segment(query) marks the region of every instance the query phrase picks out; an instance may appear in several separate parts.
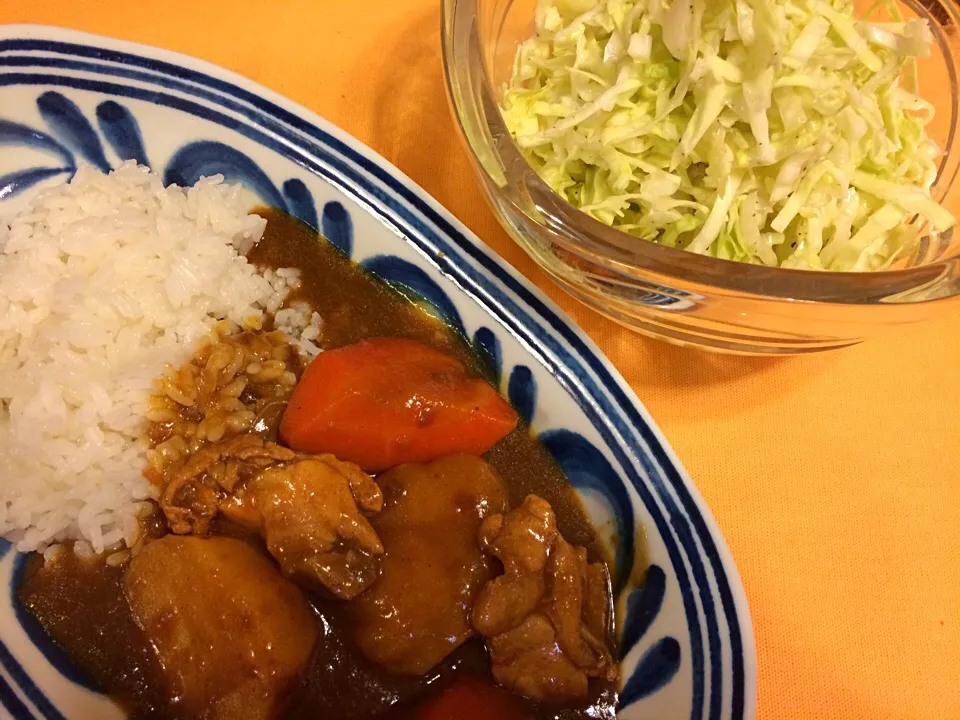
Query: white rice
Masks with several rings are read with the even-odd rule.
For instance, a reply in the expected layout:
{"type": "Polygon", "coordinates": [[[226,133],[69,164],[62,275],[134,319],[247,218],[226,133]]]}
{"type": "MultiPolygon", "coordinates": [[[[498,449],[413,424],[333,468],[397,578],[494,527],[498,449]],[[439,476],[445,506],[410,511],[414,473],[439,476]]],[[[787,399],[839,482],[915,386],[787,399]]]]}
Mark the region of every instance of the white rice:
{"type": "Polygon", "coordinates": [[[310,306],[305,303],[295,302],[290,307],[279,310],[275,315],[275,324],[278,329],[282,330],[290,337],[291,343],[309,358],[316,356],[321,350],[313,341],[319,337],[322,324],[320,315],[312,310],[310,306]]]}
{"type": "Polygon", "coordinates": [[[224,185],[221,177],[206,178],[187,190],[163,187],[159,177],[129,162],[107,176],[89,167],[80,168],[72,182],[40,194],[31,205],[11,220],[0,220],[0,533],[25,552],[71,538],[96,553],[135,539],[143,500],[154,496],[154,489],[140,474],[146,458],[140,438],[147,396],[167,365],[182,365],[219,320],[226,319],[238,326],[255,326],[265,313],[277,312],[277,323],[306,354],[316,354],[320,319],[305,306],[280,310],[290,289],[300,284],[295,268],[260,273],[241,255],[261,238],[266,221],[247,212],[256,199],[239,186],[224,185]]]}

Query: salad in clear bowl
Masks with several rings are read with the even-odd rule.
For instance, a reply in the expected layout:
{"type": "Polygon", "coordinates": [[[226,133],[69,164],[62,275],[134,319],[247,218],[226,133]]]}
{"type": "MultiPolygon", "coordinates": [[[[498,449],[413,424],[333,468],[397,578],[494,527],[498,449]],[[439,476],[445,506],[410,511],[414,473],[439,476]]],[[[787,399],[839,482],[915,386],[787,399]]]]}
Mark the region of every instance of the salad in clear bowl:
{"type": "Polygon", "coordinates": [[[487,192],[504,226],[563,287],[601,312],[633,328],[673,341],[739,352],[796,352],[848,345],[892,325],[917,320],[942,310],[958,292],[955,225],[957,156],[952,152],[957,110],[957,38],[943,30],[958,19],[955,5],[882,2],[860,8],[845,0],[553,0],[527,1],[445,0],[444,41],[446,71],[453,106],[487,192]]]}
{"type": "Polygon", "coordinates": [[[836,9],[822,0],[779,4],[766,0],[712,3],[678,0],[669,4],[631,0],[542,0],[536,11],[536,33],[521,45],[502,103],[507,128],[542,179],[560,195],[596,219],[639,238],[719,258],[801,269],[872,270],[889,266],[914,248],[924,227],[938,234],[954,225],[954,216],[931,198],[940,150],[924,129],[936,112],[919,94],[915,59],[930,56],[933,38],[925,19],[905,19],[895,5],[890,7],[891,22],[853,21],[852,7],[836,9]]]}

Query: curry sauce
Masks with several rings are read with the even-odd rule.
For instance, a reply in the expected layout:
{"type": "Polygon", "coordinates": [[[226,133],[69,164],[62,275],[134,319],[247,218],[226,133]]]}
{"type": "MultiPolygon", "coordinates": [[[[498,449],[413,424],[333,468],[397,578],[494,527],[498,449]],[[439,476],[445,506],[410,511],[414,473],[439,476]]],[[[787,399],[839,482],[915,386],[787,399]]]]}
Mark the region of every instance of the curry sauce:
{"type": "MultiPolygon", "coordinates": [[[[123,568],[107,566],[102,560],[81,560],[66,552],[66,558],[46,569],[39,555],[31,558],[17,599],[36,616],[53,640],[61,646],[93,684],[110,694],[136,718],[180,718],[164,696],[162,670],[148,638],[133,619],[123,590],[123,568]]],[[[473,375],[491,378],[491,370],[465,339],[411,300],[365,271],[301,223],[276,209],[258,211],[269,221],[263,238],[248,256],[253,263],[270,267],[292,267],[300,269],[302,284],[290,301],[306,300],[324,321],[319,343],[326,351],[379,335],[414,339],[454,355],[473,375]]],[[[424,676],[398,676],[369,661],[356,647],[344,603],[318,593],[308,594],[319,637],[301,685],[291,691],[285,718],[325,717],[348,720],[376,717],[406,719],[422,699],[437,693],[459,674],[468,673],[492,683],[486,651],[482,639],[469,639],[424,676]]],[[[533,492],[552,504],[560,531],[569,543],[585,546],[594,559],[604,555],[576,493],[544,447],[522,423],[483,457],[504,478],[512,508],[533,492]]],[[[518,697],[514,700],[525,718],[613,718],[617,694],[609,684],[592,678],[589,702],[567,707],[542,705],[518,697]]],[[[218,519],[211,532],[239,537],[265,553],[261,539],[218,519]]]]}

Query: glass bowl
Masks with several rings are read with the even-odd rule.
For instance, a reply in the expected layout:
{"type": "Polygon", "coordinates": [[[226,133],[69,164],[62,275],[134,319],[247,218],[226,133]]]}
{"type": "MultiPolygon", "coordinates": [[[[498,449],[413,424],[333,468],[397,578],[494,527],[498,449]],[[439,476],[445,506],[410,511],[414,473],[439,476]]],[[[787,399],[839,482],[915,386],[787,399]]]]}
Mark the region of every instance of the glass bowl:
{"type": "MultiPolygon", "coordinates": [[[[889,270],[864,273],[792,270],[721,260],[647,242],[606,226],[572,206],[551,190],[525,161],[504,124],[498,107],[501,91],[510,74],[517,46],[532,34],[536,0],[443,0],[443,56],[449,98],[486,194],[504,228],[562,288],[600,313],[636,331],[679,344],[745,354],[794,354],[847,346],[898,325],[920,321],[960,305],[960,233],[948,231],[935,239],[923,238],[914,254],[889,270]]],[[[932,195],[960,218],[960,183],[956,183],[960,154],[954,143],[960,104],[960,37],[960,7],[952,0],[902,0],[903,14],[927,18],[935,40],[932,55],[919,61],[920,93],[936,107],[938,114],[927,130],[944,151],[932,195]]]]}

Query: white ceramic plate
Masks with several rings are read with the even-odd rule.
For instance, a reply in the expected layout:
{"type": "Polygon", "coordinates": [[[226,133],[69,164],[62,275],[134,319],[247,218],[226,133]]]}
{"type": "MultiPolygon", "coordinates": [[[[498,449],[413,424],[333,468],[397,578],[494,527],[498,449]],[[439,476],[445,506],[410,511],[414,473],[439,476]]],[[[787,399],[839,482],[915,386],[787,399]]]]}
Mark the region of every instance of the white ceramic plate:
{"type": "MultiPolygon", "coordinates": [[[[209,64],[167,51],[60,29],[35,26],[0,26],[0,215],[12,212],[40,187],[69,179],[80,162],[106,169],[132,157],[182,186],[216,172],[246,184],[270,205],[281,207],[316,227],[355,260],[407,293],[430,303],[495,363],[503,391],[532,425],[580,493],[597,528],[615,548],[614,582],[622,630],[622,718],[738,720],[755,716],[756,661],[751,624],[740,579],[712,516],[646,411],[616,371],[573,322],[415,184],[373,152],[311,112],[246,79],[209,64]],[[627,581],[638,561],[647,565],[644,584],[634,588],[627,581]]],[[[0,579],[10,590],[0,605],[0,710],[15,718],[104,719],[122,716],[118,708],[86,683],[16,601],[15,588],[25,556],[0,546],[0,579]]]]}

